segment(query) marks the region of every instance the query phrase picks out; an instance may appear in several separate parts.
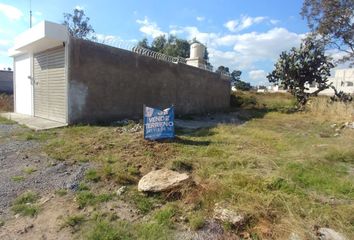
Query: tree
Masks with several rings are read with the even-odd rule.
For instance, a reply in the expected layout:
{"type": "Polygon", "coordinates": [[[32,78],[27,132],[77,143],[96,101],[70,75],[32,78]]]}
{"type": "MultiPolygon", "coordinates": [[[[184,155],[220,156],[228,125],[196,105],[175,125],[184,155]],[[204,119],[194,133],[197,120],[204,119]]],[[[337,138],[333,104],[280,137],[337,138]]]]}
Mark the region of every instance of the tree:
{"type": "Polygon", "coordinates": [[[221,74],[230,75],[230,72],[228,67],[223,66],[219,66],[216,70],[215,72],[221,74]]]}
{"type": "MultiPolygon", "coordinates": [[[[143,40],[139,41],[138,46],[141,47],[170,56],[175,57],[189,58],[190,56],[190,44],[187,40],[178,38],[174,35],[170,35],[167,40],[164,34],[153,39],[151,46],[149,44],[147,38],[141,39],[143,40]]],[[[204,57],[204,61],[205,59],[207,69],[208,69],[212,71],[213,67],[210,63],[207,48],[205,51],[204,57]]],[[[199,42],[195,39],[194,38],[192,42],[199,42]]]]}
{"type": "Polygon", "coordinates": [[[301,108],[306,104],[310,96],[315,96],[320,92],[330,87],[332,85],[328,83],[328,78],[330,75],[330,71],[334,66],[329,57],[325,55],[325,48],[320,42],[316,41],[310,36],[302,42],[299,48],[293,48],[288,52],[283,52],[275,65],[275,70],[267,76],[269,82],[279,84],[292,93],[296,98],[301,108]],[[311,85],[316,84],[318,88],[317,90],[311,93],[308,92],[307,84],[311,85]]]}
{"type": "Polygon", "coordinates": [[[162,35],[155,38],[152,43],[150,47],[148,42],[149,41],[145,38],[138,43],[138,46],[146,48],[152,50],[156,52],[162,53],[173,57],[177,57],[188,58],[190,54],[190,46],[188,41],[183,39],[180,39],[173,35],[170,35],[168,39],[163,35],[162,35]]]}
{"type": "Polygon", "coordinates": [[[313,32],[317,34],[325,41],[328,46],[337,48],[348,54],[340,61],[349,61],[353,66],[354,64],[354,0],[304,0],[303,7],[301,13],[302,16],[307,19],[309,26],[313,32]]]}
{"type": "Polygon", "coordinates": [[[156,52],[163,53],[165,47],[167,42],[165,35],[163,35],[156,37],[153,41],[151,47],[152,50],[156,52]]]}
{"type": "Polygon", "coordinates": [[[233,70],[231,74],[231,84],[238,90],[244,91],[248,91],[252,89],[252,87],[250,83],[245,82],[241,80],[242,71],[238,70],[233,70]]]}
{"type": "Polygon", "coordinates": [[[142,40],[138,42],[137,46],[148,49],[150,49],[150,46],[149,46],[147,38],[143,38],[142,40]]]}
{"type": "Polygon", "coordinates": [[[177,57],[188,58],[190,54],[190,45],[188,41],[183,39],[180,39],[173,35],[170,35],[167,42],[164,47],[163,52],[165,54],[170,56],[177,57]]]}
{"type": "Polygon", "coordinates": [[[94,40],[97,38],[93,35],[95,32],[93,28],[89,23],[90,18],[86,17],[84,10],[80,10],[76,8],[73,10],[73,14],[69,13],[64,13],[64,20],[62,24],[66,26],[67,26],[69,32],[71,36],[82,39],[89,39],[94,40]]]}

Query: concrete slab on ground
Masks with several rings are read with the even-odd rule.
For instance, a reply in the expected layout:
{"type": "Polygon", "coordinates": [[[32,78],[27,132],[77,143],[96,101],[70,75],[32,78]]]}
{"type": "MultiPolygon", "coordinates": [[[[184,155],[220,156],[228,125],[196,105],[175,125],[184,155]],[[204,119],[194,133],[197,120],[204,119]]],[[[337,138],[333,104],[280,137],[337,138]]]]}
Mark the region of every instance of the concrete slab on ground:
{"type": "Polygon", "coordinates": [[[0,113],[0,116],[24,125],[32,129],[37,131],[40,130],[44,130],[62,127],[67,126],[67,124],[54,121],[37,117],[22,114],[9,112],[10,113],[0,113]]]}

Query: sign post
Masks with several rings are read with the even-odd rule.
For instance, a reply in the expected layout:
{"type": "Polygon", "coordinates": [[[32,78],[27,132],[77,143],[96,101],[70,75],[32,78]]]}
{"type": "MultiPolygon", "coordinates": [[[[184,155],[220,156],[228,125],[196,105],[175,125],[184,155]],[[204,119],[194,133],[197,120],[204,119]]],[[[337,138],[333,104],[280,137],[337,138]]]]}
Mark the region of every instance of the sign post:
{"type": "Polygon", "coordinates": [[[174,105],[169,108],[162,110],[154,108],[148,107],[144,105],[143,109],[144,115],[144,139],[154,140],[171,138],[175,138],[174,127],[174,105]]]}

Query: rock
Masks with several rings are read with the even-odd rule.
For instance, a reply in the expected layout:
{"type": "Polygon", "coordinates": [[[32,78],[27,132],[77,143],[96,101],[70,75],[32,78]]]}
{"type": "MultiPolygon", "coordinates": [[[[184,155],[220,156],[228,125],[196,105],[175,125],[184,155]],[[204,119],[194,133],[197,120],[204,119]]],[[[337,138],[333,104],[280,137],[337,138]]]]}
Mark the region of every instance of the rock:
{"type": "Polygon", "coordinates": [[[349,240],[341,234],[337,232],[332,229],[328,228],[320,228],[317,230],[317,234],[319,238],[319,240],[349,240]]]}
{"type": "Polygon", "coordinates": [[[292,232],[289,237],[289,240],[302,240],[302,238],[296,233],[292,232]]]}
{"type": "Polygon", "coordinates": [[[234,226],[238,226],[242,225],[245,221],[245,216],[236,212],[236,211],[224,207],[219,203],[218,205],[217,203],[214,209],[214,219],[221,221],[225,223],[230,223],[234,225],[234,226]]]}
{"type": "Polygon", "coordinates": [[[119,196],[120,196],[126,192],[127,188],[126,186],[124,186],[120,187],[116,192],[116,195],[119,196]]]}
{"type": "Polygon", "coordinates": [[[184,173],[178,173],[178,172],[167,169],[161,169],[159,170],[155,170],[150,172],[146,175],[141,178],[138,184],[138,190],[144,192],[161,192],[171,190],[180,187],[184,184],[188,182],[190,180],[190,176],[184,173]]]}

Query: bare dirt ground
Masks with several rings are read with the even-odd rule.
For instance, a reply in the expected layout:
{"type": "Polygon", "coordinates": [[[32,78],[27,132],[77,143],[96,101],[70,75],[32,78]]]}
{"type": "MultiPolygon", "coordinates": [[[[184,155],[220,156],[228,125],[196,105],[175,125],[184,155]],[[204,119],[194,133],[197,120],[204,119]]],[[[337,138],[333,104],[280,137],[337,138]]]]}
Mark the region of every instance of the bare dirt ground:
{"type": "Polygon", "coordinates": [[[75,190],[87,167],[87,164],[80,164],[70,165],[66,163],[58,162],[41,153],[40,149],[40,145],[37,141],[29,140],[21,140],[13,138],[12,135],[16,133],[30,131],[18,125],[12,125],[0,124],[0,185],[0,218],[7,220],[10,216],[10,212],[11,202],[22,193],[30,190],[38,193],[42,197],[58,189],[65,188],[75,190]]]}
{"type": "MultiPolygon", "coordinates": [[[[92,215],[95,210],[92,206],[80,210],[75,202],[75,191],[83,177],[84,172],[90,167],[87,163],[81,164],[70,164],[53,160],[41,151],[41,143],[35,140],[22,139],[17,136],[20,134],[25,134],[31,130],[16,124],[0,124],[0,209],[0,220],[4,222],[4,226],[0,226],[0,240],[11,240],[15,239],[22,240],[32,239],[37,240],[48,240],[55,239],[66,240],[79,238],[80,239],[84,236],[77,236],[75,230],[64,226],[65,220],[68,216],[82,215],[88,218],[92,215]],[[25,217],[14,214],[11,210],[12,203],[18,196],[27,191],[39,193],[40,197],[38,204],[40,208],[40,213],[34,217],[25,217]],[[68,194],[64,196],[59,196],[54,193],[60,189],[64,189],[68,190],[68,194]],[[31,169],[30,173],[26,170],[31,169]]],[[[239,239],[225,236],[221,225],[211,221],[198,231],[191,231],[187,229],[181,229],[176,231],[174,235],[175,239],[239,239]]],[[[127,221],[133,223],[141,220],[145,217],[139,213],[136,208],[127,202],[120,200],[104,203],[100,209],[103,212],[108,212],[115,215],[118,219],[127,221]]]]}

